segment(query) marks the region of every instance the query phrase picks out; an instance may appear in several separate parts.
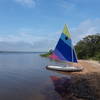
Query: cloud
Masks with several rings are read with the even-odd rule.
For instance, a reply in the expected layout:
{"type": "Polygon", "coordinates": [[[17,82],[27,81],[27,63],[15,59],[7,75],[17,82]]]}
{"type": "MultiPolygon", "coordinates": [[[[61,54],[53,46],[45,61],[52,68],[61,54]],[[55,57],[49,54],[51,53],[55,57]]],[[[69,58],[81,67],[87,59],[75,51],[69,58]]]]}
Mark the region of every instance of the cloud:
{"type": "MultiPolygon", "coordinates": [[[[60,34],[62,30],[61,31],[57,30],[57,32],[53,32],[51,33],[42,31],[42,32],[39,31],[41,30],[37,31],[36,32],[34,28],[34,33],[33,30],[29,29],[25,29],[27,28],[23,29],[19,30],[19,32],[15,34],[1,35],[0,36],[0,50],[6,50],[13,51],[11,50],[18,51],[47,51],[51,49],[54,49],[56,45],[59,38],[60,34]],[[33,34],[36,33],[38,34],[33,34]],[[39,34],[42,33],[43,33],[43,34],[39,34]],[[44,33],[49,33],[47,34],[44,33]]],[[[79,40],[88,35],[94,34],[96,33],[100,33],[100,19],[89,19],[82,21],[80,24],[73,28],[71,28],[71,32],[73,43],[76,44],[79,40]]]]}
{"type": "Polygon", "coordinates": [[[73,28],[72,29],[72,33],[71,31],[72,35],[73,40],[74,38],[74,43],[75,43],[84,37],[88,35],[97,34],[95,33],[100,33],[100,19],[88,19],[80,23],[77,27],[73,28]]]}
{"type": "Polygon", "coordinates": [[[0,36],[0,40],[1,42],[4,41],[11,43],[14,42],[12,43],[21,42],[26,42],[30,44],[32,44],[33,41],[34,43],[37,39],[37,41],[42,39],[42,37],[40,38],[41,37],[36,37],[35,35],[34,39],[35,38],[34,40],[32,35],[24,32],[25,33],[21,33],[16,35],[12,35],[0,36]]]}
{"type": "Polygon", "coordinates": [[[54,48],[55,44],[57,40],[56,41],[55,37],[51,36],[45,36],[37,35],[26,32],[21,32],[21,33],[14,35],[10,34],[5,36],[4,35],[0,35],[0,51],[47,51],[53,48],[54,48]]]}
{"type": "Polygon", "coordinates": [[[58,1],[57,5],[62,8],[67,9],[65,10],[70,11],[74,9],[75,9],[75,4],[67,0],[58,0],[58,1]]]}
{"type": "Polygon", "coordinates": [[[36,1],[34,0],[15,0],[16,2],[24,6],[31,7],[35,7],[36,5],[36,1]]]}

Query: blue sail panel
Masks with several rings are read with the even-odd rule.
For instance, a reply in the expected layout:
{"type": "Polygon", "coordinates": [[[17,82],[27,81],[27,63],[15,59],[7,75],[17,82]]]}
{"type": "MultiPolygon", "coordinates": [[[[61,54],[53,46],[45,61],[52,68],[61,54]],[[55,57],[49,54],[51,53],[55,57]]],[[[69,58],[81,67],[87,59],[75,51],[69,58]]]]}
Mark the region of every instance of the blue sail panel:
{"type": "Polygon", "coordinates": [[[63,55],[58,51],[60,50],[55,49],[54,54],[58,56],[60,60],[66,60],[63,55]]]}
{"type": "Polygon", "coordinates": [[[67,37],[64,33],[62,33],[60,38],[68,45],[71,46],[71,39],[67,37]]]}
{"type": "Polygon", "coordinates": [[[73,49],[68,45],[61,39],[60,39],[56,47],[54,53],[56,51],[55,55],[56,54],[61,60],[66,60],[72,62],[77,62],[77,59],[73,49]],[[60,53],[57,53],[58,50],[60,53]],[[73,56],[72,54],[73,52],[73,56]],[[59,54],[60,54],[60,55],[59,56],[59,54]],[[61,56],[62,56],[62,57],[61,58],[61,56]]]}
{"type": "Polygon", "coordinates": [[[64,41],[60,39],[56,47],[57,51],[58,49],[59,51],[64,57],[67,61],[71,61],[72,63],[72,51],[71,47],[70,47],[66,44],[63,42],[64,41]]]}

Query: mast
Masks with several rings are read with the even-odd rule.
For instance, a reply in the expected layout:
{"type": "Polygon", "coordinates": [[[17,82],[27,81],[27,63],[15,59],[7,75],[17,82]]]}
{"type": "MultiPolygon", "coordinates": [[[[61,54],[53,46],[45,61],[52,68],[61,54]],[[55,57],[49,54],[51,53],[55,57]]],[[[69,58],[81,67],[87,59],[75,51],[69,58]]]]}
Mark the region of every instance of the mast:
{"type": "MultiPolygon", "coordinates": [[[[71,39],[71,49],[72,57],[71,55],[72,61],[73,63],[73,44],[71,39]]],[[[68,29],[70,28],[67,27],[69,26],[65,24],[68,29]]],[[[70,34],[70,29],[69,31],[70,34]]],[[[71,33],[70,36],[71,38],[71,33]]]]}

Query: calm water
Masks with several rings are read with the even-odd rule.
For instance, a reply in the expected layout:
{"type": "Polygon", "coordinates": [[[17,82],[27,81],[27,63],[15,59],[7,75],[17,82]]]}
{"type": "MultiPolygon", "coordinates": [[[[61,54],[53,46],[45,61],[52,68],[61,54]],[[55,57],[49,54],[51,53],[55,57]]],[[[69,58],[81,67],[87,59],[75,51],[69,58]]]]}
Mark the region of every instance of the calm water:
{"type": "Polygon", "coordinates": [[[63,77],[63,76],[69,79],[71,77],[69,76],[65,76],[59,73],[45,69],[45,66],[48,65],[59,65],[61,64],[48,60],[50,59],[40,57],[39,55],[41,54],[37,53],[30,53],[24,54],[26,53],[0,53],[0,100],[48,100],[61,100],[62,96],[58,94],[60,93],[55,90],[55,86],[56,82],[54,84],[54,82],[56,79],[56,77],[63,77]]]}

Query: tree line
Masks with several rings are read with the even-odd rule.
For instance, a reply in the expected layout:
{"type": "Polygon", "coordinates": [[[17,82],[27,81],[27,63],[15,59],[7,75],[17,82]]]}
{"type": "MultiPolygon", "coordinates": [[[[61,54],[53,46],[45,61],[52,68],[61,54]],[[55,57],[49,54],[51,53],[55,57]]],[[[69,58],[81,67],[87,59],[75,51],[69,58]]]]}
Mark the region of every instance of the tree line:
{"type": "Polygon", "coordinates": [[[100,33],[98,33],[94,35],[89,35],[85,37],[81,40],[75,45],[75,49],[77,53],[78,58],[81,59],[90,59],[99,60],[100,62],[100,33]]]}

